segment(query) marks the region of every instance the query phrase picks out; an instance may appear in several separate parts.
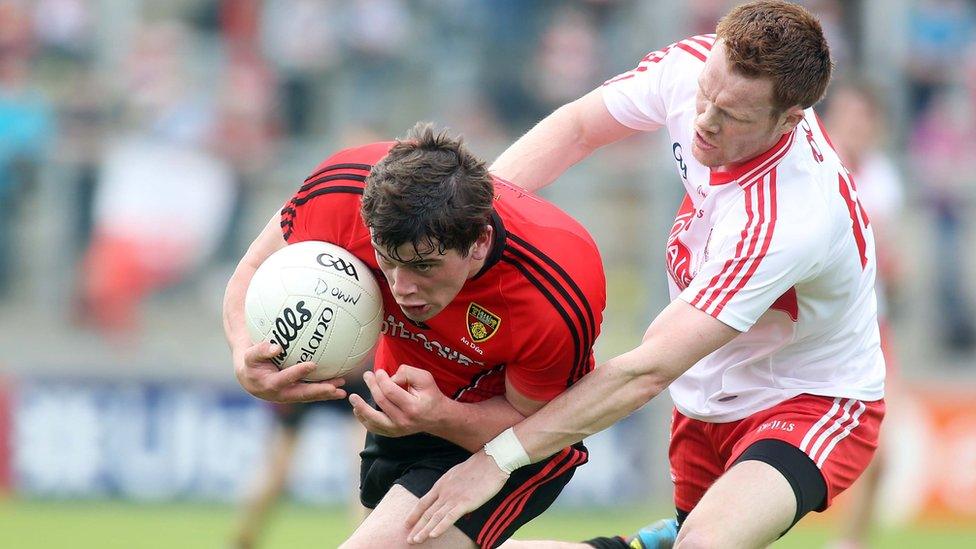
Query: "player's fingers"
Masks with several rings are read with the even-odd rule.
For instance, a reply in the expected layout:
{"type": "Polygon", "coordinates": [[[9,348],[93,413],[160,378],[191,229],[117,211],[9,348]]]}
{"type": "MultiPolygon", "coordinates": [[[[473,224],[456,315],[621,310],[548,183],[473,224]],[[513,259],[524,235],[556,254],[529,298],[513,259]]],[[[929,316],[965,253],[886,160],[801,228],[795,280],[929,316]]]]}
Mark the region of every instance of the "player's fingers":
{"type": "Polygon", "coordinates": [[[430,385],[433,380],[432,374],[428,371],[408,365],[402,364],[391,378],[394,383],[402,387],[407,386],[425,387],[430,385]]]}
{"type": "Polygon", "coordinates": [[[394,382],[386,372],[381,370],[376,372],[374,376],[374,380],[387,399],[399,408],[405,410],[416,403],[416,398],[401,386],[394,382]]]}
{"type": "Polygon", "coordinates": [[[408,543],[413,544],[423,543],[429,535],[429,530],[431,526],[431,521],[441,506],[440,502],[436,498],[422,507],[419,502],[407,520],[408,527],[412,527],[408,537],[408,543]],[[411,524],[412,519],[415,524],[411,524]]]}
{"type": "Polygon", "coordinates": [[[444,503],[432,509],[430,516],[425,525],[412,537],[413,543],[422,543],[428,538],[436,538],[445,532],[457,520],[454,517],[456,507],[452,505],[444,503]]]}
{"type": "MultiPolygon", "coordinates": [[[[368,405],[362,399],[358,399],[361,405],[354,405],[354,414],[368,430],[373,431],[381,430],[385,432],[392,432],[396,429],[396,425],[393,421],[387,414],[368,405]]],[[[351,398],[349,402],[354,402],[351,398]]]]}
{"type": "Polygon", "coordinates": [[[303,362],[285,369],[274,375],[274,382],[275,386],[282,388],[301,381],[315,370],[316,364],[309,362],[303,362]]]}
{"type": "Polygon", "coordinates": [[[281,353],[281,349],[280,345],[266,341],[262,341],[245,350],[245,361],[248,363],[261,362],[269,360],[281,353]]]}
{"type": "Polygon", "coordinates": [[[460,517],[462,513],[458,511],[458,507],[452,506],[447,511],[440,513],[440,517],[434,516],[431,522],[434,526],[429,530],[429,537],[436,538],[447,531],[460,517]]]}
{"type": "Polygon", "coordinates": [[[291,402],[306,402],[341,399],[346,397],[346,392],[336,387],[329,383],[320,382],[316,383],[299,383],[285,388],[278,392],[282,401],[291,402]]]}
{"type": "Polygon", "coordinates": [[[376,405],[391,418],[396,421],[403,421],[404,417],[403,413],[396,404],[390,401],[382,387],[379,385],[374,372],[365,372],[363,378],[365,383],[370,391],[376,405]]]}
{"type": "Polygon", "coordinates": [[[348,400],[353,409],[353,413],[358,416],[364,408],[370,408],[369,404],[361,397],[356,394],[350,394],[348,400]]]}
{"type": "Polygon", "coordinates": [[[424,496],[420,498],[406,518],[406,525],[409,527],[414,527],[421,518],[429,516],[431,506],[437,499],[437,488],[436,483],[424,496]]]}

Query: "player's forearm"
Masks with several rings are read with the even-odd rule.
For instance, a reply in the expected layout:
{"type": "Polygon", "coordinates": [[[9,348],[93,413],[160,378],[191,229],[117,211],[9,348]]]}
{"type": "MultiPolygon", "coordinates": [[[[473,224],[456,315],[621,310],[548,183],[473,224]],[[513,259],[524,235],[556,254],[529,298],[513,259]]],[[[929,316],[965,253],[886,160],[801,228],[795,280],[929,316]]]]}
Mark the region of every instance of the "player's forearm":
{"type": "Polygon", "coordinates": [[[515,432],[533,463],[606,428],[640,408],[667,387],[672,378],[662,373],[662,369],[647,365],[654,359],[649,358],[650,349],[641,346],[600,366],[540,410],[515,426],[515,432]]]}
{"type": "Polygon", "coordinates": [[[679,299],[671,303],[649,326],[640,346],[601,365],[575,385],[515,427],[515,433],[532,460],[537,461],[611,425],[641,407],[701,359],[732,340],[739,332],[679,299]]]}
{"type": "Polygon", "coordinates": [[[506,429],[522,420],[526,417],[519,413],[504,397],[500,396],[476,403],[463,403],[447,399],[439,416],[430,427],[427,432],[456,444],[472,452],[477,452],[490,440],[506,429]]]}
{"type": "Polygon", "coordinates": [[[247,332],[245,322],[244,301],[248,285],[257,268],[243,259],[231,277],[226,288],[223,301],[223,326],[226,339],[233,353],[241,352],[252,344],[247,332]]]}
{"type": "Polygon", "coordinates": [[[587,156],[594,150],[583,138],[583,129],[575,118],[572,103],[559,108],[540,122],[504,151],[488,169],[494,174],[533,192],[551,183],[571,166],[587,156]]]}
{"type": "Polygon", "coordinates": [[[234,355],[253,345],[246,329],[244,303],[248,286],[256,271],[266,258],[287,244],[282,236],[277,215],[273,215],[261,232],[250,245],[235,270],[228,283],[223,300],[223,321],[225,336],[234,355]]]}

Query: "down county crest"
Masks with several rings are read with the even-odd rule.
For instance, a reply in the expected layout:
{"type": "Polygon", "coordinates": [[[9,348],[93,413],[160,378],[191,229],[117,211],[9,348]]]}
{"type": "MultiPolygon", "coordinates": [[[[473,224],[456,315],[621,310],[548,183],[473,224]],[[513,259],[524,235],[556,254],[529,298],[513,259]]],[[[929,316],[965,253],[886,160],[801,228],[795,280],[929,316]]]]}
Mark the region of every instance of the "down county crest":
{"type": "Polygon", "coordinates": [[[492,337],[496,332],[501,322],[500,317],[492,313],[474,302],[470,302],[466,318],[468,332],[471,337],[473,342],[480,343],[492,337]]]}

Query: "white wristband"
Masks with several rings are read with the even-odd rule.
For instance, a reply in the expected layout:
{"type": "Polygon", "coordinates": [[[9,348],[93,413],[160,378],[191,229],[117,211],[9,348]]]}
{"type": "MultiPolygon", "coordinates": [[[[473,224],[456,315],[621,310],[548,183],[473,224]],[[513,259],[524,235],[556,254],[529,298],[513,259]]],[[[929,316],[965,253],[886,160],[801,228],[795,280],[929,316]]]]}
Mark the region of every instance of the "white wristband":
{"type": "Polygon", "coordinates": [[[487,443],[484,447],[486,454],[492,457],[500,469],[507,474],[511,474],[514,470],[531,463],[529,456],[515,434],[513,428],[509,428],[487,443]]]}

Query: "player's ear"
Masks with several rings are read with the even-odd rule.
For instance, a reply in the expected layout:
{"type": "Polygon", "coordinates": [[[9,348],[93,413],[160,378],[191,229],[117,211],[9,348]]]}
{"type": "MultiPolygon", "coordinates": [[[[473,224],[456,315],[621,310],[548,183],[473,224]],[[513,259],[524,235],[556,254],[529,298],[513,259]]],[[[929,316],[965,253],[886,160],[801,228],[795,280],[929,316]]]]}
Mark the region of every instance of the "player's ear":
{"type": "Polygon", "coordinates": [[[787,133],[797,126],[803,118],[803,114],[804,110],[798,105],[793,105],[779,115],[778,129],[777,127],[778,133],[787,133]]]}
{"type": "Polygon", "coordinates": [[[486,259],[490,251],[492,240],[493,242],[493,226],[487,223],[477,240],[472,245],[470,252],[471,257],[476,260],[481,260],[486,259]]]}

